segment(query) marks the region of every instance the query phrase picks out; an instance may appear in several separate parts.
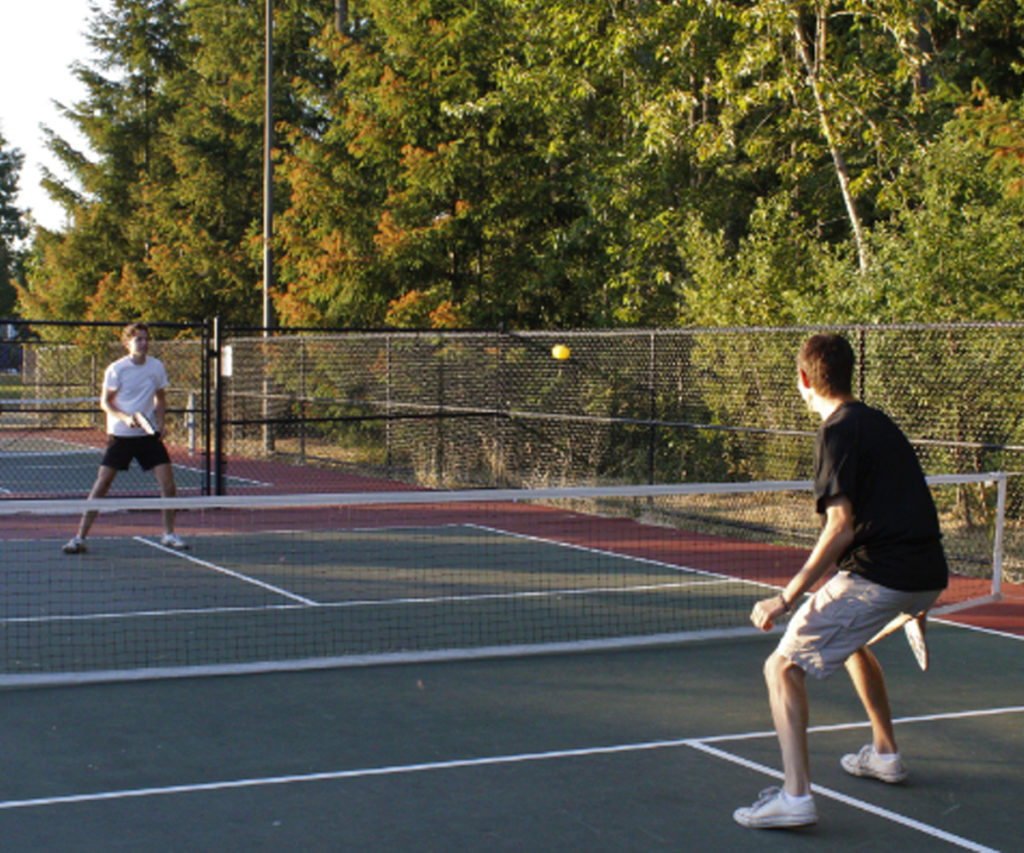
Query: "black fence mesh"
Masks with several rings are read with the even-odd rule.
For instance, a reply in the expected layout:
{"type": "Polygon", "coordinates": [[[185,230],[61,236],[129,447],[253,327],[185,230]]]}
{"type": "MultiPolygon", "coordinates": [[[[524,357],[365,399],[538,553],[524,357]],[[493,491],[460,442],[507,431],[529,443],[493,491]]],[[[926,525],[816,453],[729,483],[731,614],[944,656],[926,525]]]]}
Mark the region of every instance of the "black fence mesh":
{"type": "MultiPolygon", "coordinates": [[[[504,332],[244,330],[212,325],[153,324],[154,353],[164,361],[170,375],[168,443],[187,489],[220,493],[345,491],[403,487],[538,487],[805,479],[810,476],[817,418],[806,411],[795,387],[795,353],[812,328],[504,332]]],[[[860,398],[889,412],[911,438],[929,475],[1024,470],[1024,324],[842,327],[858,354],[856,389],[860,398]]],[[[104,366],[122,353],[115,324],[18,324],[8,326],[0,384],[0,496],[80,496],[91,481],[103,438],[103,419],[96,404],[104,366]],[[66,477],[70,457],[72,453],[88,473],[66,477]]],[[[987,524],[993,514],[991,492],[966,486],[957,490],[955,512],[969,523],[987,524]]],[[[1022,479],[1011,476],[1007,496],[1007,553],[1012,563],[1024,510],[1022,479]]],[[[153,489],[128,478],[123,490],[153,489]]]]}
{"type": "MultiPolygon", "coordinates": [[[[233,458],[274,458],[312,466],[344,466],[437,487],[718,481],[804,477],[810,473],[810,444],[817,425],[795,391],[795,353],[809,329],[757,329],[753,330],[536,333],[360,333],[228,338],[222,396],[226,446],[233,458]],[[551,356],[556,344],[569,348],[566,359],[551,356]]],[[[861,357],[857,380],[860,397],[890,412],[916,444],[929,474],[1021,469],[1023,402],[1020,397],[1024,356],[1019,325],[938,327],[879,327],[846,329],[861,357]]]]}
{"type": "MultiPolygon", "coordinates": [[[[807,413],[795,389],[795,352],[811,329],[657,330],[547,332],[261,332],[154,324],[154,349],[169,371],[169,441],[196,456],[213,455],[229,477],[265,482],[259,466],[269,462],[301,468],[301,486],[312,489],[332,471],[436,487],[582,485],[783,479],[808,477],[816,418],[807,413]]],[[[889,412],[913,440],[928,474],[1024,470],[1024,324],[854,327],[844,329],[858,353],[857,395],[889,412]]],[[[95,404],[104,366],[123,352],[115,330],[99,325],[60,329],[69,340],[59,341],[23,323],[5,349],[9,366],[0,377],[0,436],[10,451],[36,427],[102,430],[102,418],[95,404]],[[66,413],[30,411],[32,399],[47,409],[53,401],[70,400],[66,413]],[[15,401],[27,403],[28,411],[16,412],[15,401]]]]}
{"type": "MultiPolygon", "coordinates": [[[[94,479],[105,440],[105,416],[98,404],[105,367],[127,352],[119,341],[120,323],[5,322],[5,362],[0,377],[0,497],[82,496],[94,479]]],[[[188,473],[179,482],[188,491],[208,491],[212,488],[209,383],[210,354],[205,325],[151,323],[152,354],[162,360],[168,372],[166,440],[178,465],[188,473]]],[[[133,475],[115,480],[113,494],[138,492],[144,479],[133,475]]],[[[151,481],[144,486],[152,492],[151,481]]]]}

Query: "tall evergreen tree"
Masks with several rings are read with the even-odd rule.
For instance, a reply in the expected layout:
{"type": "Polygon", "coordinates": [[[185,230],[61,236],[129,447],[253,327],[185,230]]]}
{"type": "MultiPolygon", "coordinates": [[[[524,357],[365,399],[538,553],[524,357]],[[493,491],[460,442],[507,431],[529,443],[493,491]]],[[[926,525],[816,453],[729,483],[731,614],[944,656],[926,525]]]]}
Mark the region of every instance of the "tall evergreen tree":
{"type": "Polygon", "coordinates": [[[18,192],[18,182],[24,158],[20,150],[7,148],[5,138],[0,133],[0,317],[10,317],[14,314],[15,300],[15,285],[23,279],[23,251],[19,244],[28,234],[28,227],[24,217],[24,212],[15,206],[18,192]]]}
{"type": "Polygon", "coordinates": [[[281,221],[283,315],[293,320],[361,324],[406,321],[432,312],[436,323],[467,322],[487,325],[508,317],[516,298],[527,293],[537,269],[522,235],[539,231],[550,216],[550,174],[532,144],[530,107],[487,102],[495,90],[494,73],[517,44],[513,23],[502,0],[463,3],[458,0],[372,0],[352,7],[354,23],[345,37],[327,32],[321,46],[336,71],[305,90],[306,101],[322,105],[322,126],[295,138],[295,154],[285,159],[283,172],[292,188],[291,208],[281,221]]]}
{"type": "MultiPolygon", "coordinates": [[[[239,323],[259,320],[259,226],[262,208],[263,62],[264,4],[258,0],[113,0],[107,12],[97,12],[89,39],[100,58],[95,68],[79,65],[76,72],[89,92],[82,102],[64,110],[84,134],[93,155],[74,150],[54,134],[49,144],[74,177],[71,183],[48,179],[49,191],[69,209],[72,225],[62,233],[41,232],[36,242],[41,261],[32,274],[23,302],[33,315],[66,317],[132,315],[184,321],[223,313],[239,323]]],[[[299,0],[278,0],[275,44],[278,74],[285,83],[276,87],[275,114],[281,121],[301,126],[304,106],[294,95],[288,80],[310,75],[309,39],[320,28],[306,16],[299,0]]]]}
{"type": "MultiPolygon", "coordinates": [[[[164,123],[166,150],[173,167],[173,181],[147,184],[144,217],[151,239],[148,257],[159,292],[153,311],[161,304],[175,316],[197,318],[221,313],[236,322],[258,323],[261,318],[261,239],[264,105],[263,2],[251,0],[243,3],[193,3],[188,16],[193,53],[190,68],[171,82],[181,104],[174,116],[164,123]]],[[[305,3],[278,1],[275,5],[275,78],[273,111],[275,123],[287,127],[304,127],[308,108],[296,95],[291,81],[314,76],[317,59],[308,44],[321,25],[305,13],[305,3]]],[[[276,206],[283,207],[285,186],[276,189],[276,206]]]]}
{"type": "Polygon", "coordinates": [[[140,312],[138,282],[148,287],[148,238],[140,215],[146,186],[167,176],[172,170],[164,151],[162,124],[179,106],[165,83],[183,67],[184,34],[180,5],[174,0],[112,0],[105,10],[96,8],[88,39],[99,59],[94,67],[78,62],[74,73],[88,92],[82,102],[62,107],[62,113],[75,124],[87,142],[89,151],[77,150],[50,130],[47,144],[72,177],[70,183],[48,174],[43,182],[52,197],[66,208],[71,225],[63,232],[38,231],[35,248],[39,261],[33,265],[21,302],[26,315],[72,318],[121,316],[140,312]]]}
{"type": "MultiPolygon", "coordinates": [[[[324,325],[418,324],[539,326],[797,322],[832,306],[867,306],[879,288],[867,280],[874,247],[889,259],[917,257],[901,248],[925,196],[932,207],[957,197],[928,182],[905,179],[978,83],[1016,115],[1023,90],[1017,58],[1024,43],[1016,3],[937,6],[924,0],[802,3],[794,0],[353,0],[339,34],[330,3],[276,0],[275,79],[278,314],[284,322],[324,325]]],[[[92,38],[102,60],[77,70],[89,94],[67,110],[90,142],[86,153],[50,137],[74,180],[47,184],[72,215],[65,231],[39,233],[21,305],[29,315],[71,317],[132,313],[192,319],[219,313],[244,323],[260,319],[263,98],[263,3],[259,0],[112,0],[96,19],[92,38]]],[[[998,148],[1008,187],[1016,186],[1012,141],[998,148]]],[[[890,303],[924,306],[926,299],[890,303]]]]}

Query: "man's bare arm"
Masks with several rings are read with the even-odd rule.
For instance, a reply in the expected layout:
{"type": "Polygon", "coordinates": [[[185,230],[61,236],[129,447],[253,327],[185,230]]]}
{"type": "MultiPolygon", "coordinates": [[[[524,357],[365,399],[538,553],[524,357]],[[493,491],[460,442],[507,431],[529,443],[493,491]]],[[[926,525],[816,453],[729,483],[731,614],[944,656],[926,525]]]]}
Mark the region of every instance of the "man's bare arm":
{"type": "Polygon", "coordinates": [[[104,387],[100,399],[100,405],[104,412],[109,414],[119,420],[126,425],[132,427],[136,426],[133,413],[127,413],[118,408],[116,404],[117,390],[104,387]]]}
{"type": "Polygon", "coordinates": [[[826,518],[824,527],[803,566],[786,585],[780,594],[760,601],[755,604],[751,614],[751,621],[762,630],[770,630],[778,618],[793,608],[804,593],[813,587],[852,543],[854,534],[854,524],[852,506],[848,498],[841,496],[829,501],[826,506],[826,518]]]}

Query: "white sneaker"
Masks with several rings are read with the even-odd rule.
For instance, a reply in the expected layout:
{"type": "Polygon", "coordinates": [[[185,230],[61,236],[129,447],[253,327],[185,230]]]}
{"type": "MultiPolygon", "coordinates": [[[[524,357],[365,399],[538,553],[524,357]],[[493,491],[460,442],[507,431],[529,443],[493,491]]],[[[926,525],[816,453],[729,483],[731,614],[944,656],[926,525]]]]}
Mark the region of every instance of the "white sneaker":
{"type": "Polygon", "coordinates": [[[87,551],[85,540],[76,535],[70,540],[62,546],[62,551],[66,554],[74,554],[83,553],[87,551]]]}
{"type": "Polygon", "coordinates": [[[813,797],[800,798],[796,803],[778,787],[771,787],[761,791],[753,805],[735,810],[733,817],[740,824],[749,828],[780,828],[810,825],[818,822],[813,797]]]}
{"type": "Polygon", "coordinates": [[[852,775],[877,779],[892,784],[900,782],[907,778],[909,772],[898,754],[890,758],[879,757],[872,744],[867,744],[856,754],[848,754],[843,756],[840,763],[843,769],[852,775]]]}
{"type": "Polygon", "coordinates": [[[164,533],[160,540],[160,545],[176,550],[186,550],[188,546],[176,533],[164,533]]]}

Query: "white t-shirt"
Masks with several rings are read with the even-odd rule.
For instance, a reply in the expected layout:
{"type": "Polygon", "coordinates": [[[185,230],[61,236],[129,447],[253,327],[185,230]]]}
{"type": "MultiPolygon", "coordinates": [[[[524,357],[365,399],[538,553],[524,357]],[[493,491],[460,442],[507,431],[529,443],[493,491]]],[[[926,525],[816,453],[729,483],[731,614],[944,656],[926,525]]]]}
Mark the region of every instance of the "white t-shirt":
{"type": "MultiPolygon", "coordinates": [[[[140,411],[152,417],[155,407],[154,395],[157,391],[166,387],[168,382],[166,371],[161,361],[149,355],[142,364],[133,363],[130,355],[126,355],[108,366],[104,376],[104,389],[116,390],[114,401],[116,407],[127,414],[133,414],[140,411]]],[[[145,431],[141,428],[128,426],[108,413],[107,418],[107,433],[113,435],[127,437],[145,436],[145,431]]]]}

